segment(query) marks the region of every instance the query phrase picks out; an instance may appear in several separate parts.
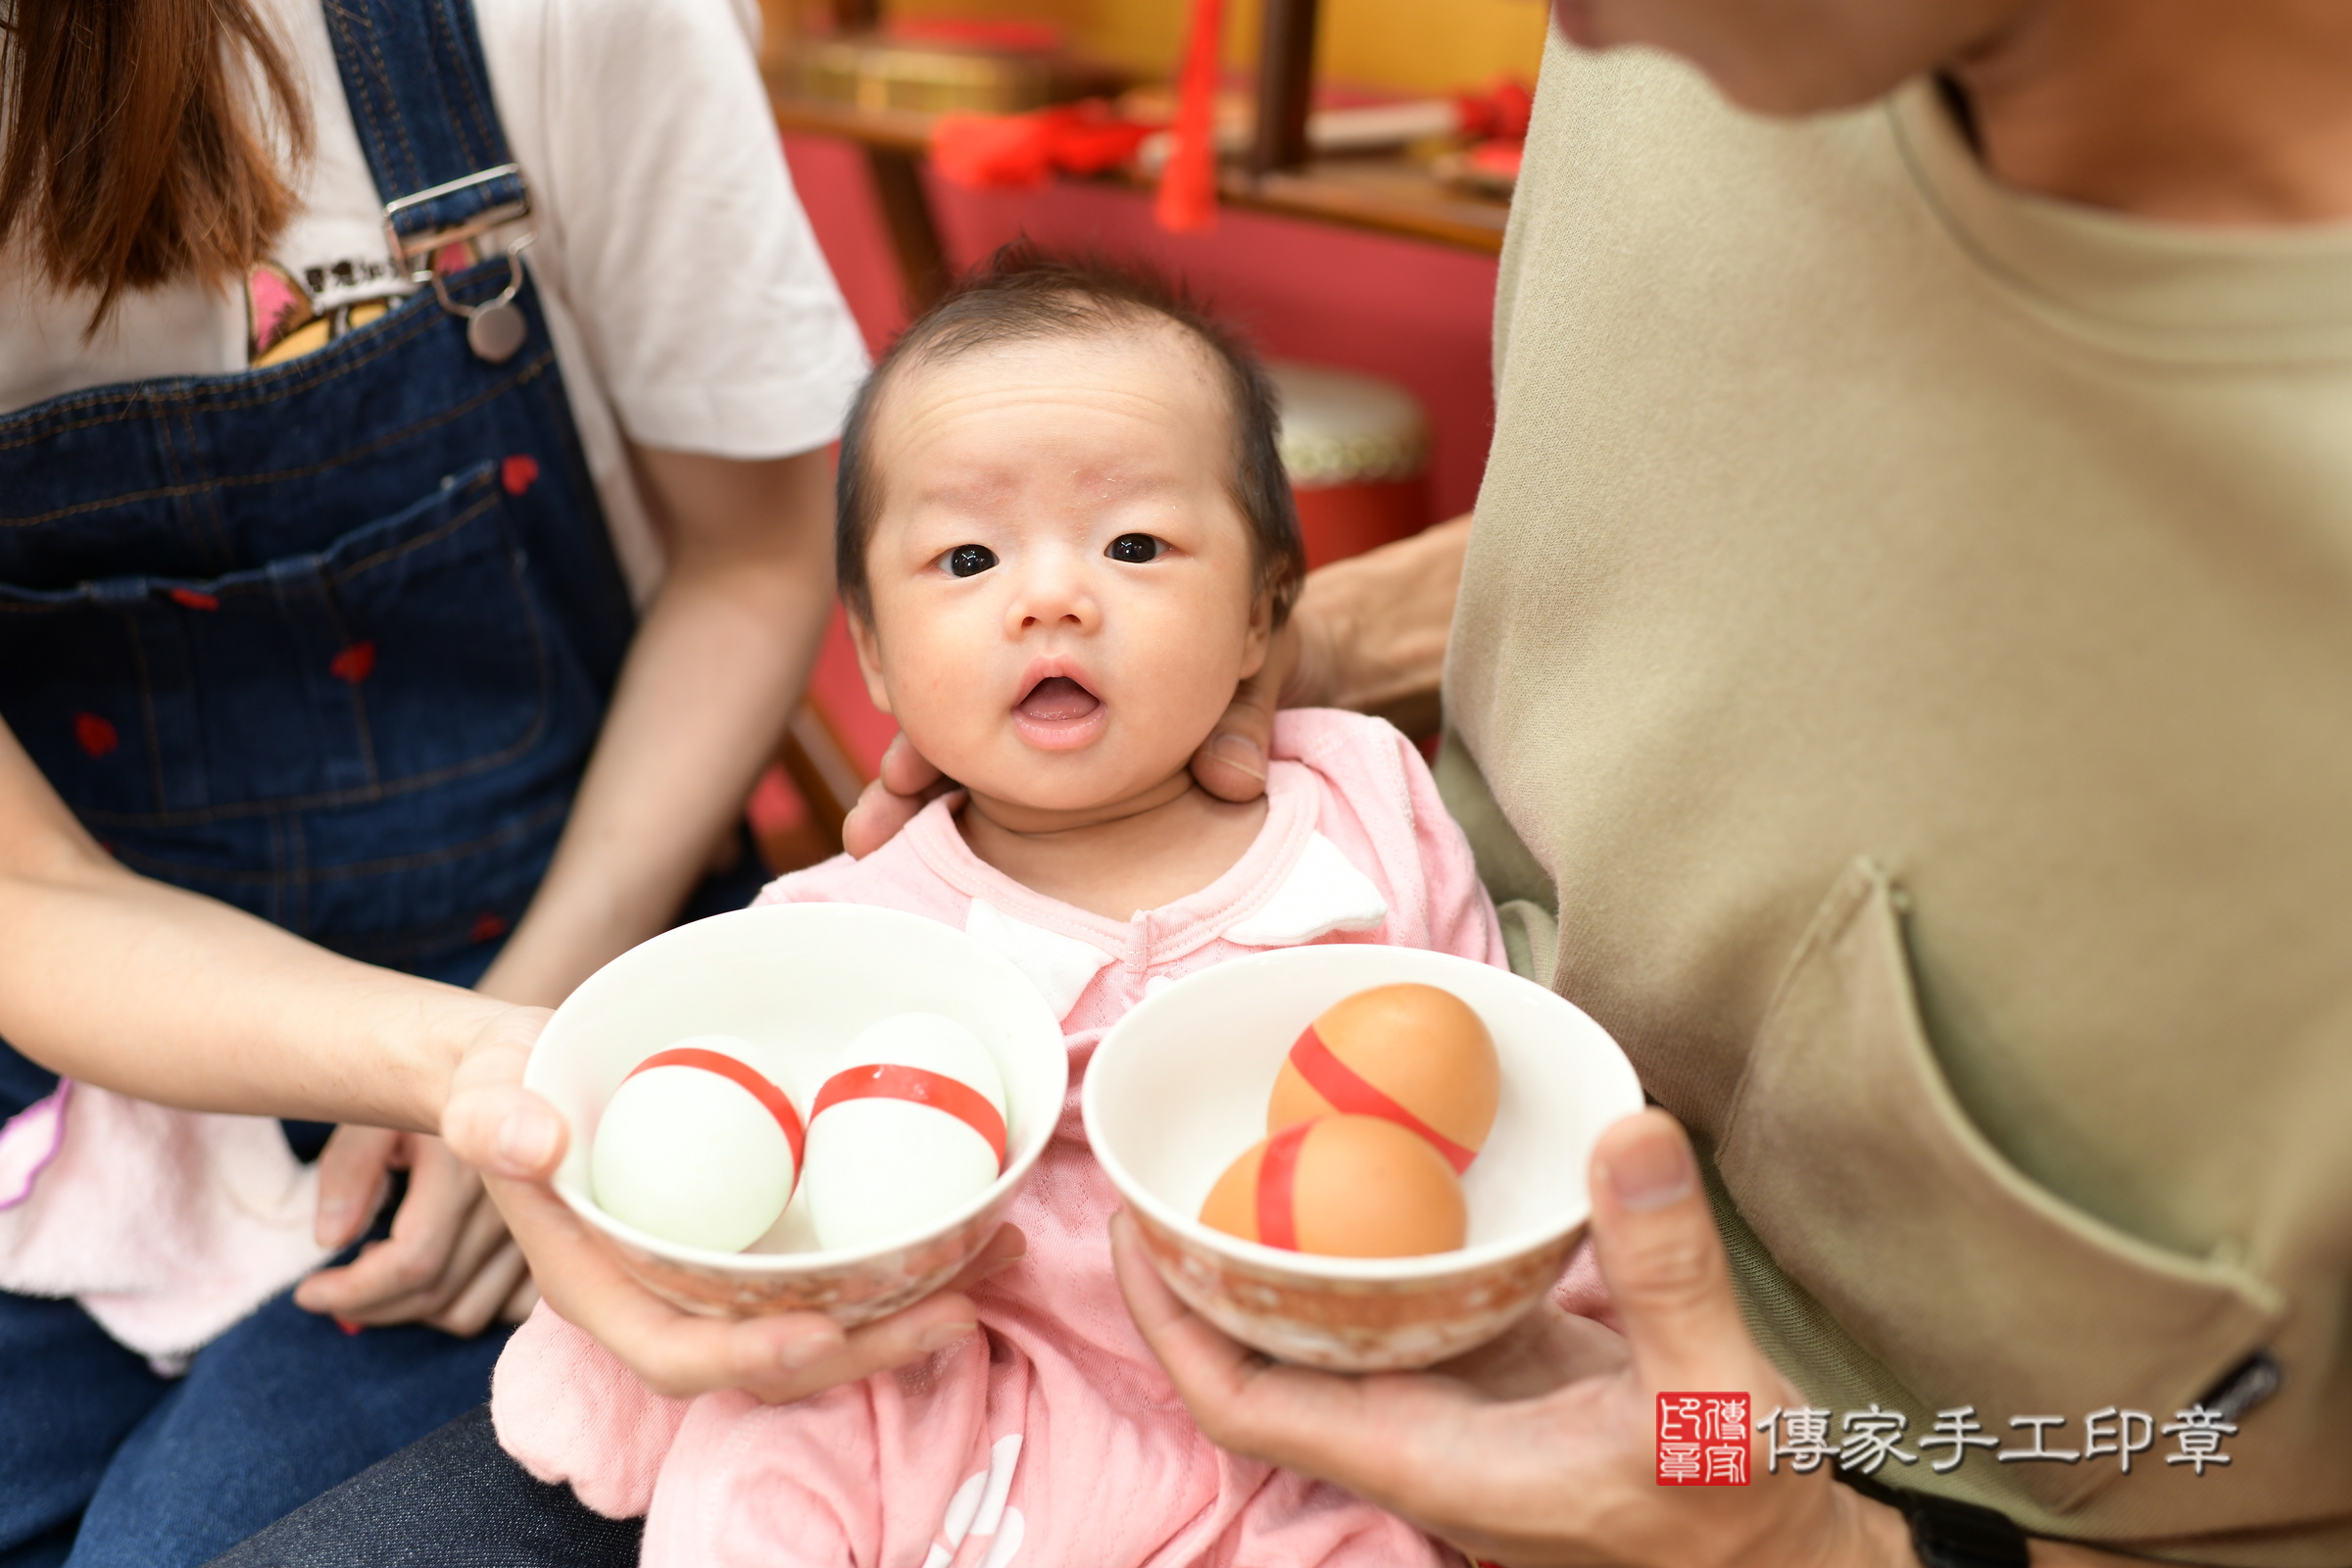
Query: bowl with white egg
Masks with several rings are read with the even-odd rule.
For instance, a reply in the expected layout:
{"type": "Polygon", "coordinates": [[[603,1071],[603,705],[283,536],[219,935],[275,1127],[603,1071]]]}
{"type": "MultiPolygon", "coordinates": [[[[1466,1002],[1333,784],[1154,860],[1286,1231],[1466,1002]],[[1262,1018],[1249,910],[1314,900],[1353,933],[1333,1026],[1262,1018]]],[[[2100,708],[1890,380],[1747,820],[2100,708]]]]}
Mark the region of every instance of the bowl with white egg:
{"type": "MultiPolygon", "coordinates": [[[[644,1285],[685,1309],[731,1317],[810,1309],[851,1327],[903,1308],[947,1285],[991,1239],[1062,1114],[1069,1066],[1058,1024],[1030,981],[1006,959],[955,927],[901,911],[843,903],[760,906],[682,925],[624,953],[588,979],[559,1008],[532,1051],[523,1081],[563,1112],[572,1134],[553,1187],[644,1285]],[[878,1052],[941,1068],[915,1077],[982,1080],[979,1092],[961,1095],[1002,1146],[993,1178],[984,1172],[930,1208],[883,1190],[906,1169],[935,1162],[923,1137],[924,1110],[842,1098],[846,1064],[878,1052]],[[825,1161],[853,1159],[882,1177],[843,1180],[825,1161]],[[617,1107],[629,1098],[652,1104],[625,1130],[617,1107]],[[966,1071],[956,1052],[985,1057],[966,1071]]],[[[940,1114],[945,1146],[973,1140],[940,1114]]]]}

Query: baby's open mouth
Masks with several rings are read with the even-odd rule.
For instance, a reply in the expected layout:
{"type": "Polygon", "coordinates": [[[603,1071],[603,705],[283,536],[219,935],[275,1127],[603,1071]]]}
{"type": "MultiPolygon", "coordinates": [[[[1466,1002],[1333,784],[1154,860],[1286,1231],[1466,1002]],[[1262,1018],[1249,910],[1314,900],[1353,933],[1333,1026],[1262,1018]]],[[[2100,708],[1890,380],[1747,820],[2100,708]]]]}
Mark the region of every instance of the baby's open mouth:
{"type": "Polygon", "coordinates": [[[1098,698],[1075,680],[1065,676],[1053,676],[1037,682],[1015,706],[1015,711],[1033,721],[1043,723],[1067,723],[1088,717],[1102,706],[1098,698]]]}

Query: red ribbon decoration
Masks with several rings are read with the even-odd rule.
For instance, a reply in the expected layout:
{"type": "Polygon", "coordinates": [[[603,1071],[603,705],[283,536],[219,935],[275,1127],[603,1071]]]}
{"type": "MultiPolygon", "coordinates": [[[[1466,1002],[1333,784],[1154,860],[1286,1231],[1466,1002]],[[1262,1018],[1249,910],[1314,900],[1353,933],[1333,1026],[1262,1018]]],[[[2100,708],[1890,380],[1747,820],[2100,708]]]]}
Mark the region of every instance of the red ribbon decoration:
{"type": "Polygon", "coordinates": [[[1042,186],[1054,172],[1084,174],[1105,172],[1126,163],[1152,132],[1151,126],[1119,120],[1109,106],[1099,99],[1009,115],[952,113],[940,115],[933,122],[930,144],[933,169],[952,182],[969,189],[1015,189],[1042,186]]]}
{"type": "Polygon", "coordinates": [[[1255,1195],[1258,1241],[1264,1245],[1293,1251],[1298,1250],[1296,1223],[1294,1190],[1297,1167],[1304,1140],[1314,1124],[1313,1120],[1294,1124],[1267,1139],[1259,1169],[1255,1195]]]}
{"type": "Polygon", "coordinates": [[[1001,1174],[1006,1159],[1006,1127],[1003,1116],[984,1095],[956,1079],[917,1067],[894,1063],[878,1063],[849,1068],[832,1076],[820,1089],[810,1112],[811,1122],[832,1105],[855,1100],[871,1099],[899,1100],[934,1106],[965,1123],[985,1140],[995,1154],[1001,1174]]]}
{"type": "Polygon", "coordinates": [[[803,1164],[804,1131],[802,1120],[788,1099],[773,1083],[737,1058],[701,1048],[682,1048],[663,1051],[644,1059],[627,1076],[631,1078],[656,1067],[682,1066],[712,1072],[741,1086],[767,1109],[785,1135],[793,1161],[796,1185],[803,1164]]]}
{"type": "Polygon", "coordinates": [[[1213,227],[1216,217],[1217,153],[1214,143],[1214,106],[1221,62],[1222,0],[1192,0],[1186,50],[1178,72],[1176,109],[1169,153],[1155,196],[1154,215],[1160,227],[1171,232],[1196,232],[1213,227]]]}
{"type": "Polygon", "coordinates": [[[1354,1071],[1333,1053],[1310,1024],[1295,1042],[1288,1058],[1310,1087],[1342,1113],[1376,1116],[1396,1123],[1426,1140],[1446,1159],[1458,1176],[1474,1161],[1477,1152],[1447,1139],[1354,1071]]]}

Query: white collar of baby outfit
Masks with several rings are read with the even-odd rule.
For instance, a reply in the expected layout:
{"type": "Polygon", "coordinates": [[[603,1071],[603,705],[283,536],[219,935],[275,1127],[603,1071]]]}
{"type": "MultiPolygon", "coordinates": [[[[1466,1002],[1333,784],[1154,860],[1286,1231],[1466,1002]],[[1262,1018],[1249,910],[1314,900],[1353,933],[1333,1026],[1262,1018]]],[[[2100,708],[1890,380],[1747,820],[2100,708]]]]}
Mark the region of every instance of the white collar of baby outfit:
{"type": "Polygon", "coordinates": [[[1066,1016],[1099,971],[1113,961],[1113,956],[1086,941],[1056,933],[1006,915],[982,897],[972,898],[967,913],[965,932],[1008,959],[1034,984],[1057,1020],[1066,1016]]]}
{"type": "Polygon", "coordinates": [[[1312,833],[1298,860],[1271,899],[1254,913],[1227,928],[1224,939],[1250,948],[1302,945],[1337,931],[1368,930],[1379,926],[1388,918],[1388,906],[1378,887],[1325,835],[1312,833]]]}
{"type": "MultiPolygon", "coordinates": [[[[1266,904],[1223,931],[1225,939],[1242,946],[1265,948],[1301,945],[1335,932],[1374,929],[1387,918],[1388,906],[1378,888],[1324,834],[1312,832],[1298,859],[1266,904]]],[[[1010,917],[982,897],[972,898],[967,913],[965,932],[1012,961],[1028,977],[1057,1017],[1066,1016],[1098,973],[1116,958],[1096,944],[1010,917]]]]}

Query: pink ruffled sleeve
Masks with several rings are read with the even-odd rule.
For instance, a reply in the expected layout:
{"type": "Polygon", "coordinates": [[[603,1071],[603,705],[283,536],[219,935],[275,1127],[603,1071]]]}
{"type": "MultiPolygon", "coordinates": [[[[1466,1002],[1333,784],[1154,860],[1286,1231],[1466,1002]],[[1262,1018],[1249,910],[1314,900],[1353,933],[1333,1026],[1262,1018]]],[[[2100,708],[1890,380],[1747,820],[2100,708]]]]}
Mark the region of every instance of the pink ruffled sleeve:
{"type": "Polygon", "coordinates": [[[502,1351],[493,1378],[490,1407],[500,1445],[531,1474],[545,1483],[568,1483],[582,1503],[606,1517],[626,1518],[646,1513],[662,1467],[690,1402],[657,1396],[602,1345],[541,1301],[502,1351]]]}

